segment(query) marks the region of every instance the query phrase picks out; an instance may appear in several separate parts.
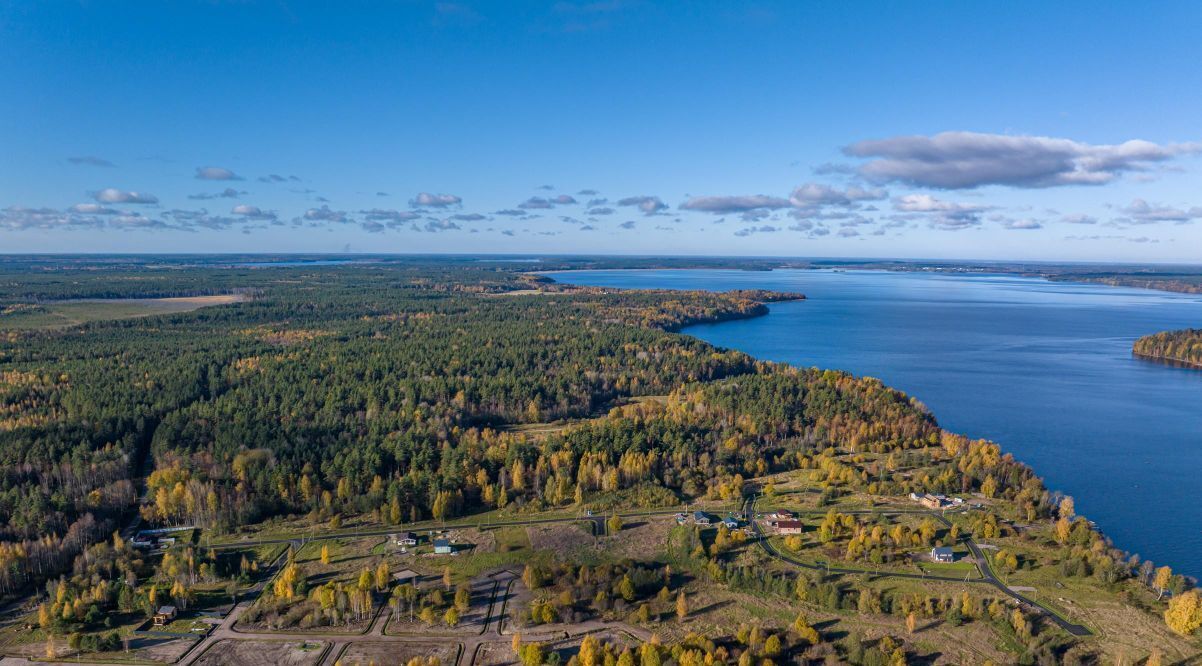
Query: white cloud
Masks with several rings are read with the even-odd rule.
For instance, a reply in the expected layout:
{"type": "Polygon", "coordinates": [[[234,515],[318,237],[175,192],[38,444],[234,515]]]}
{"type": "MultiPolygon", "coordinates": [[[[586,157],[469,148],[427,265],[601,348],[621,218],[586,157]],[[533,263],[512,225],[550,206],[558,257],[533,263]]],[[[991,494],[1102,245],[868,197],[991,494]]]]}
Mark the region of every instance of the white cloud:
{"type": "Polygon", "coordinates": [[[781,198],[764,195],[736,195],[734,196],[705,196],[693,197],[680,205],[680,209],[720,214],[742,213],[759,210],[772,210],[789,207],[791,202],[781,198]]]}
{"type": "Polygon", "coordinates": [[[462,201],[461,197],[449,194],[437,194],[421,192],[414,199],[410,201],[410,204],[417,207],[432,207],[441,208],[460,204],[462,201]]]}
{"type": "Polygon", "coordinates": [[[230,181],[237,180],[243,179],[231,170],[221,167],[208,166],[210,167],[198,167],[194,178],[204,180],[230,181]]]}
{"type": "Polygon", "coordinates": [[[1089,144],[1060,138],[1004,135],[969,132],[945,132],[931,136],[904,136],[858,142],[846,147],[843,152],[853,157],[874,158],[859,167],[858,173],[875,183],[896,182],[939,189],[964,189],[990,185],[1036,188],[1070,185],[1097,185],[1111,182],[1124,172],[1144,170],[1151,164],[1202,151],[1202,143],[1158,144],[1141,140],[1132,140],[1117,144],[1089,144]]]}
{"type": "Polygon", "coordinates": [[[1143,224],[1161,222],[1187,223],[1202,217],[1202,207],[1193,207],[1187,210],[1166,205],[1150,203],[1142,199],[1136,198],[1128,206],[1118,209],[1131,222],[1143,224]]]}
{"type": "Polygon", "coordinates": [[[1098,222],[1097,218],[1084,214],[1071,214],[1062,216],[1061,221],[1066,223],[1073,224],[1092,225],[1098,222]]]}
{"type": "Polygon", "coordinates": [[[115,215],[119,213],[116,209],[110,208],[97,203],[81,203],[73,206],[68,210],[73,213],[92,215],[115,215]]]}
{"type": "Polygon", "coordinates": [[[237,215],[243,216],[251,219],[262,220],[274,220],[277,216],[273,211],[263,211],[257,206],[246,204],[240,204],[232,208],[231,213],[237,215]]]}
{"type": "Polygon", "coordinates": [[[343,223],[351,221],[345,211],[332,210],[326,204],[318,208],[311,208],[305,211],[303,218],[308,221],[313,222],[326,222],[343,223]]]}
{"type": "Polygon", "coordinates": [[[811,209],[827,206],[853,207],[864,201],[881,200],[888,196],[887,192],[880,188],[867,189],[856,186],[852,186],[842,190],[818,183],[806,183],[795,188],[790,197],[790,202],[798,208],[811,209]]]}
{"type": "Polygon", "coordinates": [[[634,206],[647,215],[653,215],[669,208],[658,196],[641,195],[639,196],[627,197],[618,201],[616,205],[623,206],[634,206]]]}
{"type": "Polygon", "coordinates": [[[990,207],[945,201],[926,194],[909,194],[894,199],[893,204],[894,209],[902,213],[925,217],[932,228],[947,230],[959,230],[980,224],[980,214],[990,207]]]}
{"type": "Polygon", "coordinates": [[[158,198],[151,194],[132,191],[126,191],[115,188],[106,188],[94,193],[93,197],[97,202],[113,204],[154,204],[158,203],[158,198]]]}

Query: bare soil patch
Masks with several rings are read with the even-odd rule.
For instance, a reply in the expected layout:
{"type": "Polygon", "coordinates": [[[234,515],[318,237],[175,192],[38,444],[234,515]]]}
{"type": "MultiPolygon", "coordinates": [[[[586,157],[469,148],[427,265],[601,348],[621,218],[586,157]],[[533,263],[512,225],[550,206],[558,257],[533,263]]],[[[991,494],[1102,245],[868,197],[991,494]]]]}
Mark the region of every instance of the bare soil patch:
{"type": "Polygon", "coordinates": [[[460,646],[457,642],[442,642],[416,643],[384,642],[360,642],[348,644],[339,657],[338,662],[344,666],[366,666],[371,663],[380,666],[402,666],[414,657],[435,658],[444,666],[454,666],[460,646]]]}
{"type": "Polygon", "coordinates": [[[664,551],[667,545],[669,532],[676,525],[674,516],[654,516],[625,519],[626,524],[619,534],[604,539],[604,546],[608,552],[619,558],[628,558],[636,560],[653,560],[664,551]]]}
{"type": "Polygon", "coordinates": [[[479,648],[474,662],[475,666],[509,666],[521,663],[514,653],[510,644],[501,642],[491,643],[481,644],[479,648]]]}
{"type": "Polygon", "coordinates": [[[229,664],[238,664],[244,666],[310,666],[318,663],[328,645],[327,642],[295,639],[286,641],[260,641],[226,640],[219,641],[209,648],[193,663],[197,666],[219,666],[229,664]]]}
{"type": "Polygon", "coordinates": [[[585,549],[591,549],[597,547],[597,539],[579,526],[574,524],[547,524],[527,527],[527,534],[533,551],[541,551],[545,550],[554,552],[562,557],[570,553],[585,549]]]}

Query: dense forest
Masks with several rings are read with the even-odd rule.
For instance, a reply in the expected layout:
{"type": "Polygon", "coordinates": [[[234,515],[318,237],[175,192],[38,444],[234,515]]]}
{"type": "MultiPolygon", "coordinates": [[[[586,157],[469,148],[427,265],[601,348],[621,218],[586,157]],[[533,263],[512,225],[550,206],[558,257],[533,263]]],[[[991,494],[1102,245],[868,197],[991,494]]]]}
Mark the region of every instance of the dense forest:
{"type": "MultiPolygon", "coordinates": [[[[9,590],[64,570],[88,545],[105,539],[132,511],[143,479],[153,501],[141,511],[150,522],[230,529],[277,514],[310,512],[319,517],[368,512],[390,522],[459,513],[502,502],[542,501],[547,478],[573,476],[588,444],[563,442],[546,451],[505,430],[506,425],[595,416],[632,395],[666,395],[683,384],[756,373],[757,364],[744,354],[714,349],[694,339],[666,332],[690,322],[759,315],[766,300],[799,295],[650,292],[610,294],[601,290],[550,288],[532,294],[542,281],[502,265],[421,260],[362,266],[294,268],[71,266],[56,270],[0,269],[0,312],[61,299],[172,296],[242,291],[251,300],[187,313],[40,330],[6,330],[0,343],[0,585],[9,590]]],[[[657,462],[656,473],[672,474],[657,462]]]]}
{"type": "Polygon", "coordinates": [[[1133,348],[1135,354],[1142,357],[1170,361],[1198,367],[1202,367],[1202,329],[1185,329],[1183,330],[1162,332],[1142,337],[1135,341],[1133,348]]]}
{"type": "MultiPolygon", "coordinates": [[[[382,527],[495,510],[540,511],[602,498],[612,506],[675,506],[698,498],[740,502],[750,479],[799,470],[834,498],[842,494],[974,493],[997,502],[969,527],[978,537],[997,538],[1011,521],[1054,523],[1063,576],[1101,581],[1152,580],[1151,564],[1126,556],[1046,489],[1036,474],[991,443],[944,432],[921,403],[871,378],[764,362],[673,332],[688,323],[761,315],[769,302],[802,295],[749,292],[620,291],[559,285],[509,262],[415,259],[350,265],[249,268],[236,265],[130,265],[0,266],[0,319],[27,306],[68,299],[173,296],[240,292],[245,300],[186,313],[102,321],[67,327],[1,328],[0,339],[0,592],[13,593],[48,585],[47,626],[74,626],[107,609],[153,608],[154,588],[96,583],[96,566],[134,581],[151,573],[115,532],[139,518],[149,527],[192,526],[220,535],[278,516],[306,517],[314,525],[337,526],[345,516],[382,527]],[[568,423],[532,437],[526,428],[568,423]]],[[[887,531],[858,517],[830,513],[822,541],[845,552],[847,561],[890,562],[904,548],[935,543],[934,524],[887,531]]],[[[727,539],[681,553],[714,580],[741,589],[766,584],[722,559],[727,539]]],[[[236,569],[213,555],[187,552],[160,586],[171,591],[236,569]]],[[[322,594],[369,610],[374,599],[365,586],[298,591],[285,585],[272,593],[284,610],[297,600],[325,609],[322,594]]],[[[833,609],[857,608],[857,591],[813,581],[794,595],[833,609]]],[[[607,610],[571,596],[553,612],[607,610]]],[[[880,606],[914,613],[900,597],[880,606]]],[[[311,623],[335,621],[306,607],[311,623]]],[[[670,615],[669,601],[657,599],[656,613],[670,615]]],[[[627,572],[615,572],[607,584],[619,585],[627,572]]],[[[1018,566],[1002,552],[999,567],[1018,566]]]]}

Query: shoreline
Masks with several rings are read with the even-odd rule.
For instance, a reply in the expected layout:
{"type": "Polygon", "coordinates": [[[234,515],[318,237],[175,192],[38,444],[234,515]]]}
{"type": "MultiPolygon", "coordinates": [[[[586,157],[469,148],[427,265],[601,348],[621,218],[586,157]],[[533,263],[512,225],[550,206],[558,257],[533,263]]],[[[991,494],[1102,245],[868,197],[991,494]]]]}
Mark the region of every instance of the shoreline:
{"type": "MultiPolygon", "coordinates": [[[[709,324],[719,324],[724,322],[751,319],[770,314],[770,310],[765,303],[760,303],[764,311],[748,315],[722,318],[715,318],[705,321],[696,321],[682,325],[676,329],[667,329],[683,335],[691,335],[682,329],[689,326],[709,324]]],[[[1078,516],[1085,518],[1104,539],[1129,557],[1134,554],[1120,545],[1115,545],[1112,539],[1092,520],[1086,514],[1078,514],[1078,516]]],[[[662,269],[571,269],[562,271],[549,271],[543,272],[543,277],[552,279],[556,284],[567,284],[555,280],[547,273],[572,272],[578,272],[582,270],[604,270],[608,272],[649,271],[662,269]]],[[[1021,460],[1014,459],[1020,464],[1030,470],[1044,485],[1047,492],[1057,495],[1064,494],[1060,491],[1047,487],[1044,477],[1038,473],[1035,467],[1021,460]]],[[[800,367],[786,362],[779,362],[763,360],[739,348],[737,351],[747,354],[759,362],[777,364],[792,367],[800,367]]],[[[1183,573],[1184,576],[1196,585],[1202,578],[1202,573],[1183,573]]],[[[911,398],[921,400],[916,396],[906,391],[902,391],[882,382],[886,387],[898,391],[911,398]]],[[[738,270],[732,269],[675,268],[670,270],[738,270]]],[[[605,287],[617,290],[630,291],[647,291],[637,288],[605,287]]],[[[866,269],[872,272],[891,273],[899,273],[911,271],[893,271],[885,269],[880,270],[866,269]]],[[[929,411],[930,415],[934,418],[937,426],[942,430],[943,426],[939,424],[939,417],[933,411],[929,411]]],[[[1008,452],[1000,443],[995,442],[1002,450],[1003,454],[1013,456],[1013,453],[1008,452]]],[[[716,348],[722,348],[696,336],[691,336],[716,348]]],[[[660,290],[673,291],[690,291],[686,289],[663,288],[660,290]]],[[[831,368],[838,372],[847,372],[855,376],[860,376],[845,370],[840,370],[836,368],[831,368]]],[[[1164,362],[1160,359],[1150,358],[1145,360],[1157,362],[1164,362]]],[[[1202,366],[1190,366],[1191,368],[1202,369],[1202,366]]],[[[1050,282],[1055,282],[1046,278],[1038,278],[1050,282]]],[[[815,270],[813,269],[794,269],[798,270],[815,270]]],[[[828,271],[831,269],[815,269],[828,271]]],[[[724,292],[710,292],[714,293],[726,293],[724,292]]]]}

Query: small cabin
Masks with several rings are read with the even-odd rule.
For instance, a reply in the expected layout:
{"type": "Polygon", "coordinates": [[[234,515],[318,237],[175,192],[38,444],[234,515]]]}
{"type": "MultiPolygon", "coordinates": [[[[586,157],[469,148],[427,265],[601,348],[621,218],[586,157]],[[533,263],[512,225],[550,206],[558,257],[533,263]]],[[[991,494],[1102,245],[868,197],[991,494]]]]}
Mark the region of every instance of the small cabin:
{"type": "Polygon", "coordinates": [[[930,555],[932,561],[940,563],[950,563],[954,562],[955,558],[954,552],[952,548],[944,546],[932,548],[930,555]]]}
{"type": "Polygon", "coordinates": [[[411,547],[418,545],[418,537],[416,533],[412,532],[405,532],[393,535],[393,543],[398,546],[411,547]]]}
{"type": "Polygon", "coordinates": [[[703,525],[707,526],[711,524],[711,520],[709,516],[705,512],[701,511],[695,511],[693,515],[693,519],[695,524],[699,525],[703,525]]]}
{"type": "Polygon", "coordinates": [[[803,529],[803,524],[801,521],[793,520],[781,520],[776,522],[776,528],[779,534],[786,535],[798,535],[802,533],[803,529]]]}
{"type": "Polygon", "coordinates": [[[738,520],[732,517],[727,517],[722,521],[724,526],[730,530],[737,529],[739,525],[738,520]]]}
{"type": "Polygon", "coordinates": [[[177,615],[177,609],[173,606],[165,605],[160,607],[153,617],[153,624],[156,626],[165,626],[175,619],[177,615]]]}
{"type": "Polygon", "coordinates": [[[451,542],[447,539],[440,538],[433,541],[434,551],[437,554],[452,554],[454,550],[451,542]]]}

